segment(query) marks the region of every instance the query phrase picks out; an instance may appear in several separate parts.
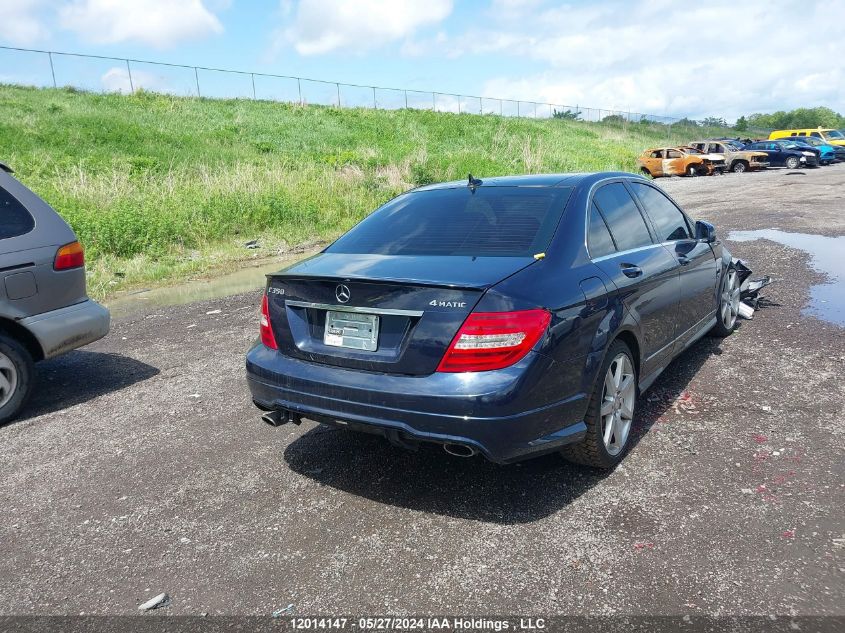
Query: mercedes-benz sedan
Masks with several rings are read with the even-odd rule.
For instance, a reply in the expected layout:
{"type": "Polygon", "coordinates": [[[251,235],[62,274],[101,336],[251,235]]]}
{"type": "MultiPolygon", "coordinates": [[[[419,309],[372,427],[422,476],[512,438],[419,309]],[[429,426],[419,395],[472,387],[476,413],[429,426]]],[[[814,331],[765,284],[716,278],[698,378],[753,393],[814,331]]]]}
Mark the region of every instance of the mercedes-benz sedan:
{"type": "Polygon", "coordinates": [[[246,357],[248,384],[266,422],[275,425],[307,419],[383,435],[395,444],[413,449],[421,442],[437,442],[453,455],[482,455],[501,464],[552,451],[563,451],[568,458],[597,467],[613,467],[628,450],[638,397],[677,355],[709,330],[723,336],[735,329],[740,293],[730,256],[708,223],[692,221],[668,195],[646,179],[626,172],[508,177],[445,183],[417,188],[389,201],[322,252],[269,277],[261,309],[260,339],[246,357]]]}

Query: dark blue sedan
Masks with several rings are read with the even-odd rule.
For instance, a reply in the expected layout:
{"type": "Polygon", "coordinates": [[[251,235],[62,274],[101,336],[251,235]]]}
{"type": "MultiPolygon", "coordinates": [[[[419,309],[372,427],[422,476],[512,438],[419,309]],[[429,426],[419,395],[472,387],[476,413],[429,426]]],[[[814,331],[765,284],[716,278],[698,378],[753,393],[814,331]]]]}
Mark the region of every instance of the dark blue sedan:
{"type": "Polygon", "coordinates": [[[659,188],[644,178],[625,172],[492,178],[424,186],[389,201],[319,254],[269,276],[261,311],[260,340],[247,354],[246,367],[252,397],[269,424],[298,423],[302,416],[327,424],[383,435],[396,445],[414,449],[421,441],[441,444],[452,455],[482,455],[500,464],[556,450],[581,463],[608,468],[619,462],[627,450],[638,397],[677,355],[710,330],[725,337],[734,329],[739,305],[738,275],[711,224],[693,221],[659,188]]]}

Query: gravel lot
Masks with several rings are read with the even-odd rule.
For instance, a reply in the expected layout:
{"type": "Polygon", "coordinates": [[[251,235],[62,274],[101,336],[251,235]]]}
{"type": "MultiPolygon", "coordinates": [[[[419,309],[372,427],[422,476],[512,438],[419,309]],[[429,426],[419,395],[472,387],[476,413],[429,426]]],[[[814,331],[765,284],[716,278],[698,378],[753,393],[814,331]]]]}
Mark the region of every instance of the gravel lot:
{"type": "MultiPolygon", "coordinates": [[[[728,340],[704,339],[673,364],[640,402],[635,446],[623,465],[608,475],[569,465],[554,455],[504,468],[476,459],[453,459],[435,447],[407,453],[379,438],[326,429],[310,422],[274,429],[260,422],[245,385],[242,357],[257,333],[258,292],[117,319],[109,337],[83,350],[39,366],[37,396],[22,419],[0,429],[0,566],[1,614],[135,614],[140,603],[165,590],[173,597],[167,614],[267,614],[293,603],[296,613],[791,614],[845,614],[844,329],[802,314],[812,286],[825,280],[808,266],[809,255],[766,240],[729,244],[734,253],[779,280],[765,294],[772,302],[728,340]]],[[[730,230],[772,228],[833,236],[845,235],[845,164],[794,175],[786,171],[658,181],[694,215],[714,222],[723,238],[730,230]]]]}

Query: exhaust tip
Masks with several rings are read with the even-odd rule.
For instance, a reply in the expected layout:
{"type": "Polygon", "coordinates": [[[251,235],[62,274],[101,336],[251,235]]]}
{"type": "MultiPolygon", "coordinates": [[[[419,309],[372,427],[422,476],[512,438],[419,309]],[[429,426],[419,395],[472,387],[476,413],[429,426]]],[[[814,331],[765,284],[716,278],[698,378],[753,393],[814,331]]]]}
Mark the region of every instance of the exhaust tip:
{"type": "Polygon", "coordinates": [[[288,421],[282,417],[282,412],[278,410],[272,410],[274,411],[269,411],[263,414],[261,418],[264,422],[273,427],[277,427],[282,425],[288,421]]]}
{"type": "Polygon", "coordinates": [[[475,448],[470,446],[461,444],[448,443],[443,445],[444,451],[450,455],[458,457],[474,457],[478,452],[475,448]]]}

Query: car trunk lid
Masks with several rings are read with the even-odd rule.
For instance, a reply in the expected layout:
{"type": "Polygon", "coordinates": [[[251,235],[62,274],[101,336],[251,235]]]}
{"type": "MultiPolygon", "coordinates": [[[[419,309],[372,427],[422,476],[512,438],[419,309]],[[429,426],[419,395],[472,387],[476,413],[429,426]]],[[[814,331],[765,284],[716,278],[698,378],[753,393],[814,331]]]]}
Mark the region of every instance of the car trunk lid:
{"type": "Polygon", "coordinates": [[[407,256],[330,253],[322,253],[280,272],[268,275],[267,296],[271,323],[280,353],[307,361],[367,371],[423,376],[434,372],[453,337],[486,289],[533,263],[535,259],[528,257],[407,256]]]}

